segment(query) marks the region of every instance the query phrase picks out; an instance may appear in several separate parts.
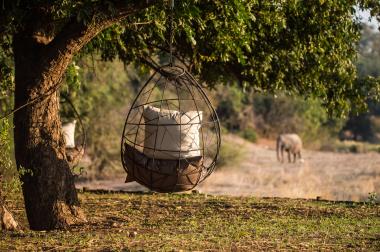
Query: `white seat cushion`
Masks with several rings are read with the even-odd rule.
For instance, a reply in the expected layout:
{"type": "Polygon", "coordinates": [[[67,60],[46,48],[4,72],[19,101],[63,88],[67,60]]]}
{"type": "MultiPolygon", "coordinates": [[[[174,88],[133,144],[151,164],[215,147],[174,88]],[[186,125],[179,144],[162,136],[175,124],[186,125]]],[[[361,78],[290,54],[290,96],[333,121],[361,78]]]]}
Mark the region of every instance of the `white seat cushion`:
{"type": "Polygon", "coordinates": [[[66,145],[66,148],[75,148],[75,132],[76,120],[73,120],[73,121],[62,125],[62,130],[64,137],[66,145]]]}
{"type": "Polygon", "coordinates": [[[143,115],[145,125],[144,154],[151,158],[162,159],[183,159],[193,157],[201,156],[199,133],[202,120],[202,112],[195,111],[181,112],[173,110],[166,110],[150,106],[144,106],[143,115]]]}

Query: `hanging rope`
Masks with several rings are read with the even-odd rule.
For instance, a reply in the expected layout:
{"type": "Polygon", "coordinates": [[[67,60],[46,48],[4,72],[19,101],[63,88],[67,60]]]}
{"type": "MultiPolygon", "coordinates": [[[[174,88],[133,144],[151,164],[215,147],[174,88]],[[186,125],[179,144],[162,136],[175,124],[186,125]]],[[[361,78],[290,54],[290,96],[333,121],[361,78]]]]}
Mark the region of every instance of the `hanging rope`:
{"type": "Polygon", "coordinates": [[[173,49],[174,31],[173,25],[174,19],[174,0],[170,0],[170,6],[169,23],[169,51],[170,55],[169,64],[171,66],[173,66],[173,49]]]}

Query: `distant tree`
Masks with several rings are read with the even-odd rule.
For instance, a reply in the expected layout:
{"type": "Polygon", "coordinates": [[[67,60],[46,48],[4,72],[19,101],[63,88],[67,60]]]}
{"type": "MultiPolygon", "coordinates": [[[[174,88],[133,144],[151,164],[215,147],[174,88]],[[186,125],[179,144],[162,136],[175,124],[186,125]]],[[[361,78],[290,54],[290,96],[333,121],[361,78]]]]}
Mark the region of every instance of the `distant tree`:
{"type": "Polygon", "coordinates": [[[373,28],[369,26],[364,24],[361,33],[361,38],[359,44],[359,54],[357,63],[358,73],[359,77],[364,78],[371,76],[376,78],[380,77],[380,32],[378,32],[373,28]]]}
{"type": "MultiPolygon", "coordinates": [[[[1,86],[6,88],[9,83],[15,82],[14,103],[15,108],[28,104],[14,114],[14,140],[17,167],[32,171],[21,175],[22,186],[27,216],[31,229],[40,230],[60,228],[85,221],[85,217],[80,208],[71,172],[66,158],[59,114],[59,98],[56,91],[73,57],[99,52],[104,60],[111,60],[118,57],[126,63],[150,63],[150,57],[168,49],[167,2],[156,0],[83,0],[79,1],[59,0],[2,0],[0,8],[0,61],[2,74],[1,86]]],[[[374,16],[380,17],[379,0],[363,0],[275,1],[211,1],[190,0],[177,2],[175,10],[175,36],[176,55],[189,69],[210,85],[223,81],[238,81],[243,87],[266,91],[284,90],[288,92],[321,98],[329,110],[347,111],[350,103],[362,104],[368,92],[377,85],[370,81],[367,86],[358,86],[355,81],[356,73],[353,61],[356,55],[355,44],[359,37],[359,27],[353,18],[356,5],[371,9],[374,16]]]]}
{"type": "Polygon", "coordinates": [[[346,123],[342,129],[341,134],[341,140],[348,140],[345,136],[345,132],[350,134],[349,135],[352,140],[363,141],[378,143],[380,142],[380,103],[371,99],[367,100],[368,110],[364,112],[358,114],[354,113],[350,113],[350,114],[346,123]]]}
{"type": "MultiPolygon", "coordinates": [[[[380,102],[369,95],[366,103],[368,107],[368,110],[360,113],[352,112],[349,114],[347,122],[342,129],[341,134],[341,139],[346,139],[345,134],[348,134],[349,138],[361,141],[367,141],[376,143],[380,142],[380,102]]],[[[358,58],[356,63],[358,71],[358,81],[361,85],[366,86],[365,81],[375,81],[375,78],[380,78],[380,33],[376,31],[373,27],[363,24],[361,31],[361,38],[358,44],[358,58]]]]}

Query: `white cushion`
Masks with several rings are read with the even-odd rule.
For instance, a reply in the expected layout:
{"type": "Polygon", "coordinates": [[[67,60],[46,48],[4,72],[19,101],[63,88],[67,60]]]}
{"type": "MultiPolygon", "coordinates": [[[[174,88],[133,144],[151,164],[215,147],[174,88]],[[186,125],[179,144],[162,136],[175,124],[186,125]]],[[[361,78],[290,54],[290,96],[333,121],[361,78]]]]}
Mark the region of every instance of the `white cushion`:
{"type": "Polygon", "coordinates": [[[199,133],[202,120],[202,112],[195,111],[181,112],[173,110],[160,109],[152,106],[144,106],[143,115],[145,125],[144,154],[149,157],[159,159],[183,159],[193,157],[201,156],[199,133]]]}
{"type": "Polygon", "coordinates": [[[75,130],[76,120],[73,120],[73,121],[69,123],[63,124],[62,129],[62,130],[64,137],[66,145],[66,148],[75,148],[75,130]]]}

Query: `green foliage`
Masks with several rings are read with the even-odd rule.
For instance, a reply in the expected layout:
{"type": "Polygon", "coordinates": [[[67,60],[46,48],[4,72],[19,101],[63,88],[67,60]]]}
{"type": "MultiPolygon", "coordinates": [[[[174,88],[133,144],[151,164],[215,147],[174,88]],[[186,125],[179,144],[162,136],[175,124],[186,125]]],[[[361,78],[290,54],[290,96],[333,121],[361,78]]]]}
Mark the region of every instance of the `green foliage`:
{"type": "MultiPolygon", "coordinates": [[[[380,3],[376,0],[312,1],[284,1],[280,0],[270,1],[249,0],[245,1],[206,1],[192,0],[190,1],[176,1],[174,20],[174,39],[177,58],[210,86],[220,82],[237,81],[246,88],[274,93],[276,91],[301,95],[318,97],[329,112],[341,115],[348,111],[352,103],[362,110],[368,92],[374,85],[363,88],[355,84],[356,74],[354,63],[356,56],[356,45],[360,35],[358,21],[352,19],[357,7],[371,9],[371,14],[379,18],[380,3]]],[[[36,23],[38,33],[53,38],[62,32],[66,23],[73,21],[89,25],[117,14],[121,5],[113,1],[97,1],[87,0],[78,2],[62,0],[50,1],[18,1],[4,0],[0,9],[0,36],[1,57],[12,58],[12,36],[22,31],[29,23],[36,23]]],[[[127,64],[134,63],[141,65],[146,60],[168,50],[168,15],[167,4],[158,1],[149,8],[144,9],[103,31],[82,49],[80,55],[98,52],[104,60],[120,59],[127,64]]],[[[140,1],[128,1],[124,4],[136,4],[140,1]]]]}
{"type": "MultiPolygon", "coordinates": [[[[108,65],[98,61],[98,58],[94,58],[86,57],[68,67],[70,70],[66,76],[66,80],[61,90],[62,94],[72,100],[72,101],[79,113],[87,124],[90,117],[96,118],[103,109],[105,111],[115,106],[127,103],[126,101],[130,100],[133,95],[132,90],[129,90],[127,75],[122,63],[118,62],[117,61],[108,65]]],[[[68,119],[73,117],[72,108],[68,104],[64,104],[63,117],[68,119]]]]}
{"type": "Polygon", "coordinates": [[[249,127],[249,128],[244,129],[242,133],[241,134],[242,137],[247,140],[254,143],[257,141],[257,137],[256,130],[253,128],[249,127]]]}
{"type": "MultiPolygon", "coordinates": [[[[369,105],[369,112],[364,113],[357,115],[351,115],[342,130],[342,136],[344,132],[349,132],[352,140],[362,141],[366,141],[374,143],[380,143],[380,116],[379,112],[380,104],[376,104],[375,107],[369,105]]],[[[342,140],[349,140],[351,139],[346,139],[343,135],[342,140]]]]}
{"type": "MultiPolygon", "coordinates": [[[[193,5],[188,2],[176,5],[176,30],[175,39],[178,58],[183,61],[210,85],[222,81],[232,81],[239,80],[242,85],[256,90],[274,92],[279,90],[289,93],[318,97],[331,114],[335,107],[337,116],[349,110],[350,104],[356,104],[356,109],[365,110],[365,100],[368,93],[378,94],[378,80],[360,85],[355,82],[356,75],[353,61],[356,56],[355,43],[359,38],[359,27],[352,19],[352,15],[355,10],[351,5],[344,2],[326,1],[321,2],[305,1],[288,1],[280,3],[273,2],[266,4],[250,1],[242,2],[236,1],[220,6],[218,2],[202,1],[193,5]]],[[[124,61],[132,61],[135,56],[154,53],[156,48],[165,48],[165,12],[153,8],[145,13],[145,18],[137,19],[140,23],[149,20],[158,12],[155,22],[156,29],[152,31],[148,25],[144,26],[136,25],[127,28],[124,33],[119,33],[121,41],[130,41],[135,47],[131,49],[113,47],[104,58],[109,59],[121,54],[124,61]]],[[[97,41],[90,48],[103,48],[109,44],[101,40],[104,44],[97,41]]],[[[361,6],[372,7],[376,6],[373,1],[361,1],[361,6]]],[[[226,101],[220,106],[235,108],[226,101]]],[[[131,17],[129,23],[133,22],[131,17]]]]}
{"type": "Polygon", "coordinates": [[[235,85],[225,87],[221,87],[217,92],[215,98],[217,104],[216,111],[219,117],[223,124],[228,130],[232,131],[236,131],[241,130],[245,127],[243,122],[243,116],[242,112],[246,106],[246,101],[247,96],[243,93],[241,89],[235,85]]]}
{"type": "Polygon", "coordinates": [[[7,111],[9,111],[12,106],[12,101],[14,89],[14,75],[13,66],[10,52],[6,49],[10,47],[11,40],[7,37],[3,37],[2,40],[0,36],[0,116],[7,111]]]}
{"type": "Polygon", "coordinates": [[[255,115],[255,121],[256,127],[260,135],[267,137],[275,138],[279,133],[296,133],[300,135],[304,142],[309,143],[313,143],[315,147],[332,137],[336,137],[345,119],[335,119],[329,118],[327,113],[318,100],[312,99],[305,100],[299,97],[290,97],[283,95],[274,96],[264,95],[255,95],[253,101],[253,106],[255,115]]]}
{"type": "Polygon", "coordinates": [[[15,166],[11,157],[12,150],[11,149],[11,137],[10,135],[11,125],[7,119],[3,119],[5,120],[0,120],[0,175],[4,175],[4,179],[0,185],[0,190],[4,191],[4,195],[7,195],[11,193],[15,193],[20,191],[21,185],[21,181],[20,181],[16,171],[15,166]]]}
{"type": "Polygon", "coordinates": [[[371,76],[375,78],[380,77],[380,33],[375,31],[370,27],[364,25],[362,29],[360,42],[359,43],[359,54],[357,63],[358,73],[360,77],[364,78],[367,76],[371,76]]]}
{"type": "Polygon", "coordinates": [[[353,141],[335,141],[330,143],[330,144],[326,150],[331,151],[346,153],[360,153],[375,152],[380,153],[380,145],[378,144],[372,144],[367,142],[353,141]]]}
{"type": "MultiPolygon", "coordinates": [[[[174,43],[176,58],[210,87],[223,82],[234,86],[220,100],[218,109],[228,130],[244,130],[253,128],[251,117],[255,114],[263,117],[264,125],[270,125],[258,134],[274,134],[273,128],[296,131],[311,139],[319,134],[319,129],[330,122],[321,106],[325,106],[329,113],[344,114],[353,105],[359,110],[365,109],[368,96],[377,99],[380,92],[379,80],[375,78],[357,79],[354,63],[356,59],[360,28],[358,21],[352,18],[357,6],[370,9],[373,16],[379,17],[380,4],[376,0],[312,1],[258,1],[254,0],[240,1],[206,1],[193,0],[189,1],[176,1],[174,17],[174,43]],[[251,90],[264,92],[311,97],[319,100],[310,99],[311,103],[303,103],[299,97],[292,103],[288,103],[281,97],[271,105],[263,98],[255,97],[256,101],[249,95],[251,90]],[[284,120],[290,116],[293,122],[290,126],[284,120]],[[274,106],[271,113],[266,106],[274,106]]],[[[89,70],[93,64],[87,55],[100,55],[104,61],[119,59],[126,65],[134,64],[147,73],[147,68],[141,67],[150,58],[159,58],[161,63],[166,63],[168,46],[168,5],[158,1],[153,6],[143,9],[102,31],[83,48],[66,71],[66,85],[60,91],[72,100],[90,129],[112,122],[118,127],[122,124],[121,119],[116,123],[110,108],[117,108],[130,101],[138,86],[122,86],[125,82],[108,70],[107,77],[117,81],[95,81],[98,76],[89,70]]],[[[3,0],[0,10],[0,31],[1,101],[6,97],[8,109],[13,90],[13,77],[14,73],[12,39],[17,35],[30,36],[24,30],[31,28],[30,34],[53,39],[66,31],[65,25],[72,21],[82,25],[89,25],[111,17],[125,4],[136,3],[140,1],[127,1],[121,5],[113,1],[101,1],[85,0],[80,2],[63,0],[48,1],[19,1],[3,0]]],[[[109,131],[101,126],[95,134],[90,133],[89,141],[99,154],[115,148],[101,144],[115,138],[108,135],[109,131]]],[[[67,121],[73,118],[72,109],[62,103],[62,115],[67,121]]],[[[246,137],[253,138],[253,133],[249,132],[246,137]]]]}
{"type": "MultiPolygon", "coordinates": [[[[76,116],[74,111],[67,100],[68,98],[71,102],[71,99],[77,98],[79,94],[80,96],[81,85],[80,72],[81,68],[77,65],[75,61],[73,61],[68,67],[66,71],[65,80],[65,84],[61,90],[61,94],[64,96],[61,99],[63,103],[60,108],[62,118],[63,118],[63,123],[72,121],[75,117],[76,116]]],[[[85,96],[84,98],[82,102],[80,103],[86,102],[85,96]]]]}
{"type": "Polygon", "coordinates": [[[331,138],[336,138],[346,119],[330,118],[319,100],[310,98],[305,100],[304,98],[297,96],[288,96],[283,94],[273,95],[267,95],[257,94],[250,92],[244,92],[236,86],[219,87],[214,98],[216,106],[216,109],[223,126],[230,132],[236,133],[249,140],[255,142],[258,134],[260,137],[276,138],[279,133],[290,133],[292,132],[300,134],[304,142],[308,143],[309,147],[319,148],[323,144],[329,142],[331,138]]]}
{"type": "MultiPolygon", "coordinates": [[[[5,195],[11,192],[19,191],[21,182],[18,177],[12,157],[12,148],[11,131],[13,130],[13,126],[11,122],[11,118],[0,119],[0,175],[4,175],[4,179],[0,186],[5,195]]],[[[13,65],[9,57],[10,53],[6,50],[10,47],[11,40],[7,36],[0,40],[0,116],[2,116],[9,111],[10,111],[13,106],[14,78],[13,65]]]]}
{"type": "Polygon", "coordinates": [[[10,132],[10,124],[8,120],[3,120],[1,121],[0,122],[0,174],[4,174],[11,170],[13,164],[11,159],[10,158],[10,154],[11,146],[9,130],[10,132]]]}
{"type": "MultiPolygon", "coordinates": [[[[100,61],[98,56],[86,57],[76,61],[72,68],[72,76],[66,75],[66,81],[60,92],[70,99],[84,122],[87,138],[86,155],[90,158],[89,163],[80,164],[86,167],[85,172],[88,177],[109,175],[116,170],[121,171],[119,162],[120,158],[120,139],[127,111],[140,86],[144,81],[145,75],[139,75],[130,67],[125,67],[122,62],[116,60],[112,62],[107,63],[100,61]],[[80,79],[80,83],[75,81],[80,79]]],[[[64,122],[74,120],[73,110],[66,101],[62,98],[61,113],[64,122]]],[[[82,133],[77,125],[78,132],[77,137],[79,139],[82,133]]]]}
{"type": "Polygon", "coordinates": [[[234,142],[231,138],[227,137],[223,139],[223,143],[220,150],[219,155],[217,162],[217,168],[230,167],[237,167],[239,166],[241,161],[245,159],[247,154],[242,146],[240,148],[236,148],[236,142],[234,142]]]}
{"type": "Polygon", "coordinates": [[[378,196],[376,192],[372,192],[370,193],[369,193],[367,201],[370,205],[376,205],[376,202],[378,202],[378,196]]]}
{"type": "Polygon", "coordinates": [[[349,115],[347,122],[344,126],[341,133],[342,139],[345,139],[344,134],[348,132],[352,140],[367,141],[375,143],[380,143],[380,110],[379,95],[380,86],[378,82],[380,78],[380,33],[378,33],[369,27],[364,26],[361,39],[359,45],[359,55],[357,65],[359,76],[359,78],[356,82],[358,87],[360,87],[368,93],[366,102],[364,105],[368,111],[360,113],[356,111],[352,111],[349,115]]]}

